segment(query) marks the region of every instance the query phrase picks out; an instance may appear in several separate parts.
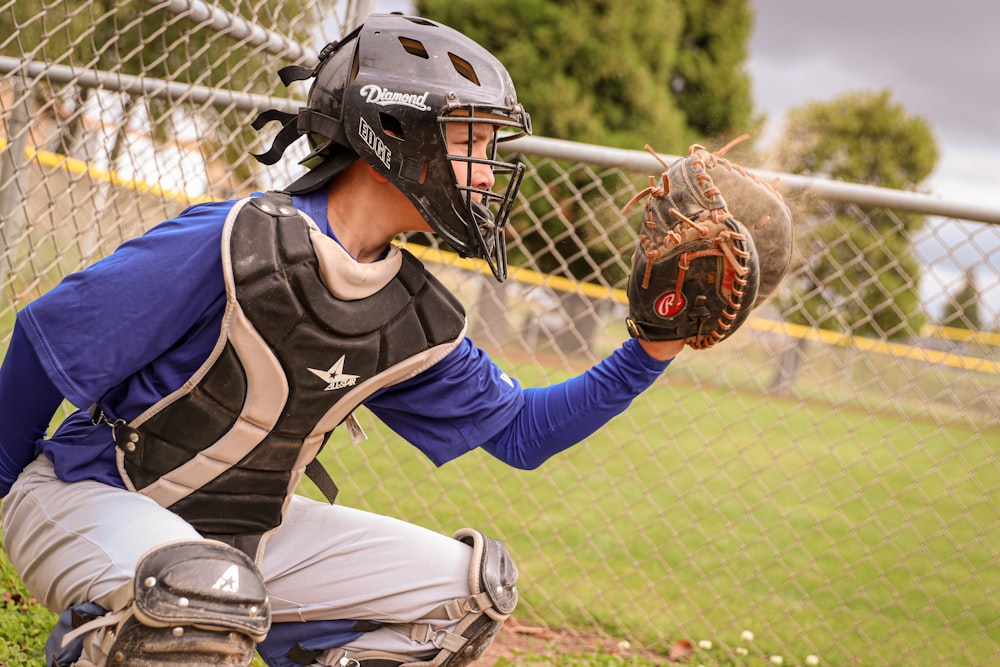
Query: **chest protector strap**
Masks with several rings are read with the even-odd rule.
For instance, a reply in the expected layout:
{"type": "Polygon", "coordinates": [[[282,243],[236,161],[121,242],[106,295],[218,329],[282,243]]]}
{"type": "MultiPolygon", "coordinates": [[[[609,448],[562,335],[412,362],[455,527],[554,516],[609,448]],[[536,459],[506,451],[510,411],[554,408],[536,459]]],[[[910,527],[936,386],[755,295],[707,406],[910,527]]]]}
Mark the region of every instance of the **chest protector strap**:
{"type": "Polygon", "coordinates": [[[227,217],[222,238],[222,257],[228,299],[220,334],[210,357],[182,387],[151,407],[116,433],[118,467],[127,486],[177,513],[202,533],[259,557],[265,535],[279,525],[296,485],[332,430],[375,391],[409,378],[443,359],[465,335],[465,315],[460,303],[409,252],[393,247],[383,261],[361,265],[293,205],[289,196],[270,193],[238,202],[227,217]]]}

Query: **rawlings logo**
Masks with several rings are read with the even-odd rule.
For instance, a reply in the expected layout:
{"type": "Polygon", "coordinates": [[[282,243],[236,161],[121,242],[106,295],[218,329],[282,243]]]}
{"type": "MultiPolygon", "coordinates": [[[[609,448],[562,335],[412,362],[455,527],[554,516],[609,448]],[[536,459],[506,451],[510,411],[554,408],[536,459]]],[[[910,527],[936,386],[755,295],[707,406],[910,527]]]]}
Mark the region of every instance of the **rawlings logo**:
{"type": "Polygon", "coordinates": [[[656,301],[653,308],[658,316],[666,318],[672,318],[682,311],[686,305],[686,301],[682,293],[676,292],[670,292],[660,296],[656,301]]]}
{"type": "Polygon", "coordinates": [[[360,122],[359,135],[364,142],[374,152],[376,157],[388,168],[390,167],[391,152],[383,141],[365,120],[361,117],[360,122]]]}
{"type": "Polygon", "coordinates": [[[430,107],[425,103],[430,93],[426,91],[422,94],[401,93],[388,90],[374,84],[369,84],[362,87],[360,91],[361,95],[366,97],[365,102],[382,106],[407,106],[422,111],[429,111],[430,107]]]}

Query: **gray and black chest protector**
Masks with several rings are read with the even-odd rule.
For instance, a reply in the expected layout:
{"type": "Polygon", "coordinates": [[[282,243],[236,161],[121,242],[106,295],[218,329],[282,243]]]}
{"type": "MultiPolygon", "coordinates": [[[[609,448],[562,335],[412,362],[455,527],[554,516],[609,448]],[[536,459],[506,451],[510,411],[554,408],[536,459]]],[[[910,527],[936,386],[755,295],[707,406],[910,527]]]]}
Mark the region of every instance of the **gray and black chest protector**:
{"type": "Polygon", "coordinates": [[[235,546],[256,559],[262,554],[265,534],[279,525],[296,485],[332,430],[375,391],[415,375],[444,358],[464,337],[466,321],[461,304],[409,253],[394,246],[383,261],[361,265],[295,207],[287,195],[270,193],[236,203],[225,224],[221,248],[228,300],[219,338],[207,361],[181,388],[150,407],[116,434],[118,466],[127,486],[177,513],[203,534],[235,546]]]}

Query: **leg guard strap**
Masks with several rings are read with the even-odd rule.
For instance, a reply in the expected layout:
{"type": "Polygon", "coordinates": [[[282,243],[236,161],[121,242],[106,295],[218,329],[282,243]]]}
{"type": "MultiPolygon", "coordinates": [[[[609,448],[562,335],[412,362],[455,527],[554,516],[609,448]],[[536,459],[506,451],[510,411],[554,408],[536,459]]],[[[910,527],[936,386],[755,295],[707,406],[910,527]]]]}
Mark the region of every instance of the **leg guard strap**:
{"type": "Polygon", "coordinates": [[[293,667],[297,665],[318,665],[332,667],[459,667],[469,664],[483,654],[517,603],[517,569],[503,544],[486,536],[477,530],[462,529],[453,536],[473,548],[468,579],[470,594],[467,598],[448,601],[425,616],[420,622],[401,624],[378,624],[365,628],[352,621],[312,621],[301,623],[275,624],[272,634],[257,648],[271,667],[293,667]],[[342,648],[365,632],[377,629],[402,633],[415,643],[428,648],[423,653],[411,655],[378,650],[350,651],[342,648]],[[440,621],[431,623],[424,620],[440,621]]]}
{"type": "Polygon", "coordinates": [[[434,637],[434,644],[441,650],[423,660],[413,656],[375,650],[356,652],[350,655],[343,649],[332,649],[315,657],[315,663],[324,667],[462,667],[471,663],[479,658],[489,646],[503,622],[493,620],[484,614],[480,614],[467,622],[461,631],[445,632],[438,631],[434,637]]]}
{"type": "Polygon", "coordinates": [[[405,634],[416,643],[430,645],[439,650],[428,657],[416,660],[413,656],[373,650],[351,653],[339,648],[329,650],[315,657],[316,664],[334,667],[461,667],[478,659],[490,645],[503,623],[514,609],[518,599],[516,583],[518,571],[502,542],[487,537],[479,531],[466,528],[457,532],[454,537],[473,548],[469,574],[470,596],[463,600],[452,600],[442,605],[428,615],[428,619],[458,621],[453,626],[445,628],[425,622],[386,625],[385,628],[405,634]]]}

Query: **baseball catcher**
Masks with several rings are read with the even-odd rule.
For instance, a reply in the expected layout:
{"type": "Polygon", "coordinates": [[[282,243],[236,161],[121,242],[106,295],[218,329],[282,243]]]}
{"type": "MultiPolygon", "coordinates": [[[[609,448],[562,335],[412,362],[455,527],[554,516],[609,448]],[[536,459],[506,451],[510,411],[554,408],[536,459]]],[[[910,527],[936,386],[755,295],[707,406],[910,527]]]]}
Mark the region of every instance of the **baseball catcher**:
{"type": "Polygon", "coordinates": [[[746,170],[722,157],[743,136],[714,153],[697,144],[690,147],[688,156],[669,165],[647,145],[647,149],[665,166],[659,183],[650,178],[650,186],[636,195],[623,209],[624,214],[646,196],[627,292],[630,312],[626,322],[630,335],[644,340],[663,341],[683,340],[693,349],[706,349],[731,336],[747,319],[752,309],[761,304],[777,287],[790,265],[793,239],[790,213],[778,191],[746,170]]]}
{"type": "MultiPolygon", "coordinates": [[[[365,438],[351,415],[360,405],[439,467],[478,448],[513,468],[532,469],[589,437],[657,380],[685,344],[683,340],[655,340],[667,329],[635,309],[634,320],[643,337],[627,339],[595,367],[552,386],[524,388],[471,340],[461,302],[417,257],[393,242],[401,233],[435,233],[461,255],[482,259],[499,281],[508,272],[504,232],[525,165],[502,159],[497,143],[532,131],[506,67],[484,48],[456,30],[420,17],[373,13],[355,31],[322,49],[316,67],[282,67],[282,83],[310,82],[308,101],[296,111],[264,110],[251,127],[280,127],[258,159],[268,165],[287,158],[286,148],[303,137],[310,144],[304,173],[280,190],[190,206],[34,300],[19,311],[0,373],[0,506],[4,549],[30,592],[59,617],[46,645],[46,665],[57,667],[248,665],[256,652],[270,667],[462,667],[480,657],[516,606],[518,569],[504,543],[470,527],[448,534],[343,504],[317,456],[330,433],[343,424],[358,448],[365,438]],[[305,474],[317,481],[331,503],[295,493],[305,474]],[[47,427],[64,400],[77,408],[50,433],[47,427]]],[[[728,303],[749,306],[760,287],[753,243],[746,229],[716,204],[702,217],[694,201],[673,200],[645,235],[636,294],[676,292],[695,305],[699,260],[685,248],[685,284],[661,278],[659,249],[682,218],[724,230],[731,242],[728,303]]],[[[734,308],[729,328],[744,316],[734,308]]],[[[715,248],[698,239],[698,253],[715,248]]]]}

